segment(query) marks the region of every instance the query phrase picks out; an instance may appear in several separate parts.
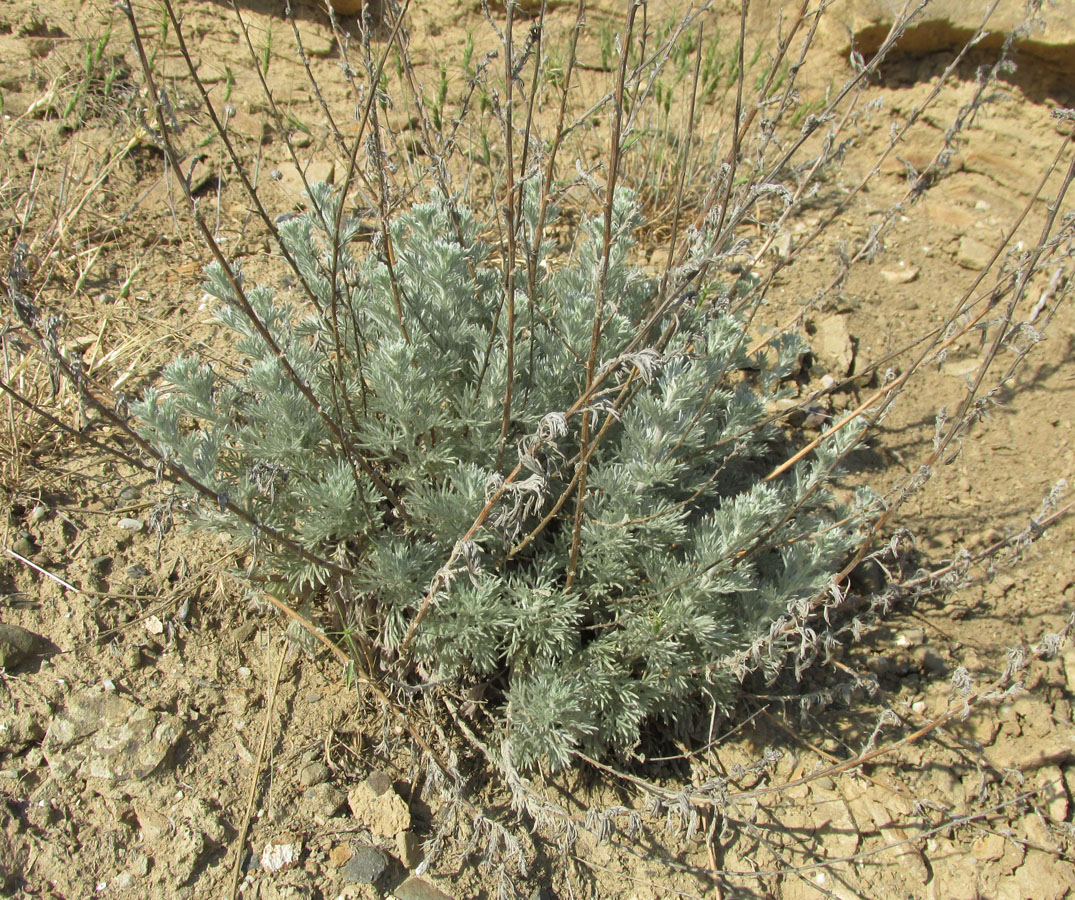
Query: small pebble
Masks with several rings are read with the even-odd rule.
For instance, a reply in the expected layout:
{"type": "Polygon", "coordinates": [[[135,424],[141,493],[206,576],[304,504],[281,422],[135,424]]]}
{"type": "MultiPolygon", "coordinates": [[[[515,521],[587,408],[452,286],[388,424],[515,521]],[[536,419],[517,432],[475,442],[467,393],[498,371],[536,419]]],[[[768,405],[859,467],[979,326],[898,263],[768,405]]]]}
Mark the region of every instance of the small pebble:
{"type": "Polygon", "coordinates": [[[399,859],[408,870],[413,870],[421,863],[423,856],[421,839],[410,830],[397,833],[396,838],[396,846],[399,859]]]}
{"type": "Polygon", "coordinates": [[[344,880],[352,883],[373,884],[383,874],[387,867],[387,857],[380,851],[374,847],[359,846],[354,849],[354,855],[342,866],[341,871],[344,880]]]}
{"type": "Polygon", "coordinates": [[[450,896],[425,879],[417,876],[410,876],[393,891],[396,900],[453,900],[450,896]]]}
{"type": "Polygon", "coordinates": [[[127,577],[132,580],[136,580],[148,577],[151,573],[144,567],[138,564],[130,566],[127,570],[127,577]]]}
{"type": "Polygon", "coordinates": [[[108,575],[112,567],[112,558],[106,555],[94,557],[89,561],[90,570],[99,575],[108,575]]]}
{"type": "Polygon", "coordinates": [[[0,668],[8,669],[13,668],[35,652],[38,648],[42,640],[40,636],[19,626],[0,623],[0,668]]]}
{"type": "Polygon", "coordinates": [[[329,851],[328,857],[329,865],[334,868],[339,868],[354,856],[352,849],[346,844],[338,844],[329,851]]]}
{"type": "Polygon", "coordinates": [[[119,520],[117,524],[120,528],[133,533],[140,532],[144,526],[142,520],[124,517],[119,520]]]}
{"type": "Polygon", "coordinates": [[[323,782],[303,791],[300,807],[305,814],[316,821],[326,821],[336,816],[347,802],[347,796],[330,784],[323,782]]]}
{"type": "Polygon", "coordinates": [[[912,282],[917,279],[920,269],[916,266],[902,266],[896,269],[881,269],[882,278],[890,284],[904,284],[912,282]]]}
{"type": "Polygon", "coordinates": [[[292,868],[299,862],[302,848],[299,843],[269,843],[263,848],[260,859],[260,868],[268,872],[277,872],[292,868]]]}
{"type": "Polygon", "coordinates": [[[25,558],[33,556],[37,551],[29,532],[24,531],[20,531],[16,539],[12,545],[13,552],[25,558]]]}
{"type": "Polygon", "coordinates": [[[912,628],[904,631],[897,635],[895,642],[896,646],[903,648],[915,647],[923,643],[925,639],[925,634],[924,629],[912,628]]]}
{"type": "Polygon", "coordinates": [[[384,794],[392,788],[392,781],[391,777],[381,770],[375,770],[366,778],[366,784],[370,790],[374,797],[378,797],[384,794]]]}
{"type": "Polygon", "coordinates": [[[42,521],[48,516],[49,512],[48,508],[43,505],[38,505],[31,510],[28,519],[31,524],[36,524],[42,521]]]}
{"type": "Polygon", "coordinates": [[[310,788],[328,780],[330,773],[328,768],[324,763],[318,762],[311,762],[302,767],[299,772],[299,783],[304,787],[310,788]]]}

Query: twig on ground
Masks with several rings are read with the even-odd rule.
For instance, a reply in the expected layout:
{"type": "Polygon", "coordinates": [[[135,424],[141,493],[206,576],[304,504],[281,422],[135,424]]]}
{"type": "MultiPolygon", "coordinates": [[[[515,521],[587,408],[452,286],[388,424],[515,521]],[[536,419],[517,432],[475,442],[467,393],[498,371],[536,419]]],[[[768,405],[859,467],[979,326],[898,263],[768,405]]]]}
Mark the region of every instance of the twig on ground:
{"type": "Polygon", "coordinates": [[[283,666],[290,648],[286,640],[281,643],[276,666],[266,700],[265,714],[257,752],[255,758],[243,817],[235,844],[235,854],[232,865],[227,895],[231,900],[235,900],[238,895],[243,859],[263,764],[265,753],[272,727],[273,710],[283,666]]]}

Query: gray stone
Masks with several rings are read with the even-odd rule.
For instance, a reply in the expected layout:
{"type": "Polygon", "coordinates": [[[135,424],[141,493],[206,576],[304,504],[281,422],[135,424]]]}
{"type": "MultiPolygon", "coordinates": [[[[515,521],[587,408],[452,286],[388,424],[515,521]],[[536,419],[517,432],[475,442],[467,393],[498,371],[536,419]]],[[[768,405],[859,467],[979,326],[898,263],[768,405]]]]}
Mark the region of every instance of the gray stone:
{"type": "Polygon", "coordinates": [[[146,708],[114,693],[95,687],[75,696],[64,710],[54,716],[45,735],[43,750],[53,776],[62,781],[75,777],[103,779],[114,784],[143,780],[153,775],[169,757],[183,733],[182,723],[174,716],[146,708]]]}
{"type": "Polygon", "coordinates": [[[372,884],[385,872],[388,862],[387,857],[378,849],[366,846],[355,846],[353,856],[342,866],[341,873],[344,880],[351,883],[372,884]]]}
{"type": "Polygon", "coordinates": [[[412,870],[420,864],[424,856],[421,839],[411,830],[399,832],[396,836],[396,848],[399,859],[408,870],[412,870]]]}
{"type": "Polygon", "coordinates": [[[328,768],[324,763],[318,762],[309,762],[300,769],[298,779],[300,785],[307,788],[311,788],[328,780],[330,773],[328,768]]]}
{"type": "Polygon", "coordinates": [[[20,531],[12,545],[12,551],[20,556],[28,559],[36,553],[37,549],[29,532],[25,531],[20,531]]]}
{"type": "Polygon", "coordinates": [[[397,900],[454,900],[451,896],[424,879],[416,876],[411,876],[394,890],[393,895],[397,900]]]}
{"type": "Polygon", "coordinates": [[[143,520],[125,517],[118,520],[117,524],[120,529],[132,532],[138,532],[142,530],[144,526],[143,520]]]}
{"type": "Polygon", "coordinates": [[[92,572],[102,576],[110,574],[113,562],[112,557],[105,555],[92,558],[89,562],[89,566],[92,572]]]}
{"type": "Polygon", "coordinates": [[[379,797],[392,788],[393,784],[392,778],[386,773],[380,770],[374,770],[367,778],[365,782],[366,786],[375,797],[379,797]]]}
{"type": "Polygon", "coordinates": [[[335,816],[343,807],[348,800],[344,793],[328,783],[320,783],[305,791],[301,800],[301,808],[304,814],[313,819],[322,822],[335,816]]]}
{"type": "Polygon", "coordinates": [[[35,653],[43,641],[40,636],[19,626],[0,623],[0,668],[8,669],[13,668],[35,653]]]}

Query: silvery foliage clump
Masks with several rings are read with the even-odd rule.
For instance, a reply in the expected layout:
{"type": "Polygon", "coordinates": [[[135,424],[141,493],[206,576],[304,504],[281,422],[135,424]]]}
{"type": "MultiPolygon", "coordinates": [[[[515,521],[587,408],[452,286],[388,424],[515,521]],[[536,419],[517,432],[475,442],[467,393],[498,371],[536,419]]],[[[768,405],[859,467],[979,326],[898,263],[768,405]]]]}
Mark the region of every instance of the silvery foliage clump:
{"type": "MultiPolygon", "coordinates": [[[[728,711],[736,696],[735,678],[720,662],[765,634],[782,615],[822,593],[859,539],[857,512],[836,506],[825,486],[858,429],[846,429],[781,478],[766,482],[778,431],[766,422],[765,406],[800,367],[804,346],[786,336],[749,356],[741,322],[728,311],[728,289],[710,288],[655,317],[645,346],[634,340],[652,308],[657,283],[626,262],[640,218],[629,195],[617,195],[594,392],[585,396],[603,237],[601,221],[584,223],[570,259],[555,258],[549,242],[539,248],[535,293],[516,297],[515,365],[509,432],[501,450],[508,361],[502,256],[477,236],[487,224],[441,200],[419,204],[391,224],[397,296],[380,246],[360,260],[353,251],[358,222],[343,216],[339,241],[330,239],[340,200],[326,185],[311,187],[311,209],[280,224],[281,236],[317,303],[243,285],[245,295],[296,373],[341,430],[335,435],[242,308],[222,267],[209,266],[207,287],[243,361],[224,372],[190,356],[175,360],[134,409],[143,433],[166,458],[210,489],[188,499],[192,525],[228,536],[254,560],[249,571],[283,592],[330,595],[346,609],[345,630],[374,653],[381,671],[468,688],[480,685],[510,766],[562,768],[578,751],[591,756],[632,749],[647,723],[686,728],[697,712],[728,711]],[[589,460],[583,513],[575,527],[582,416],[588,413],[592,437],[605,429],[589,460]],[[396,497],[397,509],[355,461],[360,454],[396,497]],[[466,543],[460,543],[491,497],[495,507],[466,543]],[[309,552],[306,559],[271,536],[274,532],[309,552]]],[[[527,201],[525,227],[533,228],[537,204],[527,201]]],[[[522,266],[514,283],[529,285],[522,266]]]]}

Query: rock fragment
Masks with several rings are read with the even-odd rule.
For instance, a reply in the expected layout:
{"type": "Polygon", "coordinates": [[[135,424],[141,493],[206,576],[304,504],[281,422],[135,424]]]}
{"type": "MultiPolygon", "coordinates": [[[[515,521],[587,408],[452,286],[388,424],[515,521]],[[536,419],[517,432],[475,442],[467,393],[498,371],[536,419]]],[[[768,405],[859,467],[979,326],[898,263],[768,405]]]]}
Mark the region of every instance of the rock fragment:
{"type": "Polygon", "coordinates": [[[40,636],[20,626],[0,623],[0,668],[11,669],[18,665],[37,651],[42,642],[40,636]]]}
{"type": "Polygon", "coordinates": [[[998,893],[998,897],[1009,898],[1016,900],[1059,900],[1068,896],[1071,885],[1075,882],[1075,866],[1052,854],[1032,849],[1027,852],[1025,861],[1004,884],[1004,894],[998,893]]]}
{"type": "Polygon", "coordinates": [[[398,833],[408,830],[411,825],[411,816],[407,805],[391,786],[390,781],[381,773],[375,773],[349,792],[348,802],[354,816],[376,836],[393,840],[398,833]]]}
{"type": "Polygon", "coordinates": [[[1062,652],[1062,662],[1064,673],[1066,690],[1069,695],[1075,696],[1075,646],[1069,644],[1062,652]]]}
{"type": "Polygon", "coordinates": [[[320,784],[328,780],[330,773],[328,768],[324,763],[316,762],[309,762],[300,769],[298,778],[300,785],[306,788],[310,788],[320,784]]]}
{"type": "Polygon", "coordinates": [[[367,846],[356,846],[350,859],[343,864],[341,871],[343,877],[348,883],[371,884],[377,881],[386,870],[388,863],[387,856],[376,848],[367,846]]]}
{"type": "Polygon", "coordinates": [[[102,555],[91,558],[89,562],[89,567],[94,574],[100,576],[106,576],[110,574],[112,570],[113,562],[112,558],[106,555],[102,555]]]}
{"type": "Polygon", "coordinates": [[[964,235],[960,240],[956,258],[957,264],[964,268],[975,271],[981,271],[989,265],[994,253],[994,249],[981,241],[968,235],[964,235]]]}
{"type": "Polygon", "coordinates": [[[810,340],[811,347],[818,359],[827,370],[839,378],[851,374],[855,356],[854,340],[849,331],[846,316],[834,315],[818,320],[815,324],[815,331],[810,340]]]}
{"type": "Polygon", "coordinates": [[[16,554],[25,558],[29,558],[37,552],[37,548],[32,537],[28,531],[20,531],[12,545],[12,551],[16,554]]]}
{"type": "Polygon", "coordinates": [[[61,781],[74,777],[103,779],[113,784],[145,779],[153,775],[169,757],[183,733],[182,722],[172,715],[143,707],[124,697],[98,686],[75,696],[64,710],[54,716],[46,733],[42,749],[53,775],[61,781]]]}
{"type": "Polygon", "coordinates": [[[453,900],[453,898],[426,880],[416,876],[412,876],[407,879],[394,890],[393,895],[397,900],[453,900]]]}
{"type": "Polygon", "coordinates": [[[881,274],[883,279],[890,284],[905,284],[915,281],[920,273],[919,267],[915,266],[903,266],[902,263],[900,267],[893,269],[882,269],[881,274]]]}
{"type": "Polygon", "coordinates": [[[325,781],[304,791],[300,805],[303,815],[319,823],[323,823],[337,815],[348,799],[344,793],[325,781]]]}
{"type": "Polygon", "coordinates": [[[264,871],[273,873],[289,869],[298,864],[301,855],[302,847],[301,843],[289,841],[268,842],[262,850],[260,857],[260,866],[264,871]]]}
{"type": "Polygon", "coordinates": [[[422,841],[416,834],[409,830],[399,832],[396,836],[396,848],[399,859],[408,870],[412,870],[420,864],[423,858],[422,841]]]}

